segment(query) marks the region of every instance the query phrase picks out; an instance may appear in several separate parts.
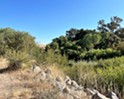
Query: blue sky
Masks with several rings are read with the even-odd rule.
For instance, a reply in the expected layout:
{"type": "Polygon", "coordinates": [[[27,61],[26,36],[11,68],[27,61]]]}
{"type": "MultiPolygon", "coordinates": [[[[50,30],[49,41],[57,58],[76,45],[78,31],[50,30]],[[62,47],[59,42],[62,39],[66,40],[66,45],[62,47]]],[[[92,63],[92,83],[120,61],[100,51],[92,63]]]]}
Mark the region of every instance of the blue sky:
{"type": "Polygon", "coordinates": [[[16,30],[29,32],[32,36],[36,37],[36,42],[45,44],[50,43],[53,38],[58,37],[61,35],[65,35],[66,30],[68,30],[71,28],[76,28],[81,29],[79,28],[90,29],[95,29],[97,26],[97,22],[102,19],[106,20],[108,22],[110,18],[110,17],[115,16],[122,17],[120,18],[124,19],[124,0],[0,0],[0,28],[10,27],[16,30]]]}

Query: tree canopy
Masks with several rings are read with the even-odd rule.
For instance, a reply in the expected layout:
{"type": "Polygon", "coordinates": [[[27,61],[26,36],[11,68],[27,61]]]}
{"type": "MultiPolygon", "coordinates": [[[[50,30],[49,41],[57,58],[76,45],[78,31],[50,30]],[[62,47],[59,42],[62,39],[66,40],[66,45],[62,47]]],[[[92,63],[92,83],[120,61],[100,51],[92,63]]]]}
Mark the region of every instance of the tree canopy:
{"type": "MultiPolygon", "coordinates": [[[[124,20],[116,16],[110,18],[110,22],[106,24],[104,20],[100,20],[98,23],[98,27],[97,30],[92,30],[86,29],[86,30],[82,28],[82,29],[71,28],[71,29],[66,31],[66,35],[65,36],[61,36],[57,38],[53,39],[53,41],[49,44],[47,45],[47,49],[48,47],[54,49],[57,53],[61,53],[62,55],[66,54],[67,55],[69,59],[80,60],[85,59],[88,51],[89,55],[93,53],[89,53],[92,49],[95,52],[94,50],[98,50],[98,49],[103,50],[105,51],[101,51],[102,54],[109,53],[107,51],[108,48],[112,49],[113,54],[117,53],[118,54],[112,56],[114,57],[122,54],[121,53],[117,48],[120,48],[120,44],[124,39],[124,28],[122,27],[121,26],[121,22],[124,20]]],[[[109,54],[107,55],[105,56],[109,58],[110,57],[109,54]]],[[[104,58],[101,54],[101,57],[99,58],[104,58]]],[[[90,55],[89,58],[90,60],[90,55]]],[[[121,45],[122,47],[122,44],[121,45]]]]}

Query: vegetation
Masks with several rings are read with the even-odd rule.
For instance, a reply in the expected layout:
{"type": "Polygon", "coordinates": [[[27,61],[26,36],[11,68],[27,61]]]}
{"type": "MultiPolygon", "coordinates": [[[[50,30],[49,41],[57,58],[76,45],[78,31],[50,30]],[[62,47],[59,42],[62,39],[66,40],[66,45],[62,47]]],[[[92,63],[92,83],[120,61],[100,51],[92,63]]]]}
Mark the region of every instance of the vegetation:
{"type": "Polygon", "coordinates": [[[61,36],[57,38],[53,39],[51,43],[47,45],[46,50],[52,49],[58,54],[65,55],[68,57],[69,61],[68,66],[64,67],[63,69],[65,72],[67,74],[79,83],[85,86],[86,87],[93,87],[97,89],[103,93],[106,93],[112,90],[117,93],[120,97],[123,97],[124,91],[124,84],[123,86],[124,80],[123,81],[124,73],[124,56],[123,58],[124,52],[124,29],[121,25],[122,19],[118,17],[115,16],[111,18],[109,23],[105,23],[105,21],[101,19],[98,23],[98,27],[97,30],[91,30],[85,29],[87,30],[81,29],[77,29],[73,28],[67,31],[65,36],[61,36]]]}
{"type": "Polygon", "coordinates": [[[26,32],[24,32],[16,31],[10,28],[3,28],[5,29],[0,29],[0,45],[1,43],[0,50],[0,55],[5,58],[9,60],[10,61],[9,68],[18,69],[22,67],[22,64],[28,65],[26,66],[29,67],[31,63],[32,65],[32,60],[36,61],[35,62],[35,63],[39,64],[43,63],[42,64],[46,63],[44,64],[55,64],[53,63],[64,65],[67,63],[67,57],[65,56],[63,56],[59,54],[55,54],[55,53],[52,49],[47,51],[47,52],[43,49],[39,47],[37,43],[35,42],[35,38],[30,35],[26,32]]]}
{"type": "Polygon", "coordinates": [[[116,16],[111,18],[109,23],[105,23],[105,21],[103,20],[99,20],[97,30],[81,29],[77,29],[73,28],[67,31],[65,36],[61,36],[57,38],[54,38],[52,42],[45,47],[47,48],[40,48],[36,42],[35,43],[35,38],[30,35],[26,32],[22,32],[13,30],[14,29],[8,28],[0,29],[0,56],[3,57],[9,61],[9,65],[8,68],[14,69],[18,69],[24,67],[22,66],[29,67],[31,63],[32,64],[41,64],[41,66],[50,66],[48,65],[56,66],[62,70],[73,79],[77,81],[80,85],[81,84],[86,87],[93,87],[97,89],[103,93],[106,93],[112,90],[117,93],[120,97],[124,97],[124,84],[123,86],[124,80],[124,29],[121,25],[122,19],[116,16]]]}
{"type": "Polygon", "coordinates": [[[87,60],[92,59],[93,61],[94,57],[96,59],[105,59],[119,56],[123,55],[123,50],[122,43],[124,39],[124,37],[122,36],[124,33],[124,28],[121,27],[120,24],[122,21],[122,19],[118,17],[112,17],[110,22],[106,24],[105,24],[104,20],[100,20],[98,23],[98,30],[93,30],[75,29],[73,28],[68,31],[66,31],[66,35],[65,36],[61,36],[57,38],[53,39],[53,40],[48,46],[47,44],[47,49],[52,49],[56,51],[56,53],[65,54],[67,55],[69,59],[76,60],[87,60]]]}
{"type": "Polygon", "coordinates": [[[74,63],[76,62],[71,62],[72,64],[72,66],[64,69],[64,70],[66,73],[67,74],[73,79],[74,79],[80,84],[86,87],[94,88],[100,91],[100,92],[105,94],[111,91],[113,91],[117,93],[120,97],[122,97],[124,92],[124,84],[123,86],[124,81],[123,76],[124,78],[124,56],[120,57],[104,60],[90,61],[86,62],[88,61],[81,61],[74,63]]]}

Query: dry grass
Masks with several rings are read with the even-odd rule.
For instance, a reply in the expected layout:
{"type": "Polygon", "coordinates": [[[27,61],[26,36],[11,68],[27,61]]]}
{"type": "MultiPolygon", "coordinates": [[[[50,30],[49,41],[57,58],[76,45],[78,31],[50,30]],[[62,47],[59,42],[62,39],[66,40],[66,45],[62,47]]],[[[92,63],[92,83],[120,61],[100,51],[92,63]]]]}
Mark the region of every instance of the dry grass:
{"type": "Polygon", "coordinates": [[[5,59],[7,58],[0,57],[0,69],[7,68],[9,64],[9,60],[5,59]]]}
{"type": "MultiPolygon", "coordinates": [[[[66,96],[66,97],[66,98],[62,96],[60,96],[60,92],[63,96],[64,95],[60,90],[53,85],[53,82],[46,81],[44,82],[36,81],[38,80],[34,79],[35,75],[36,74],[32,72],[31,69],[27,68],[26,69],[22,69],[14,71],[6,72],[0,74],[0,99],[70,99],[66,96]]],[[[49,68],[52,72],[52,77],[54,78],[58,76],[61,76],[63,79],[65,76],[65,75],[63,71],[62,72],[61,68],[60,68],[55,65],[51,65],[53,66],[48,66],[48,70],[49,68]]],[[[5,61],[4,58],[3,60],[5,61]]]]}
{"type": "MultiPolygon", "coordinates": [[[[28,68],[25,69],[25,67],[28,67],[24,65],[26,64],[23,64],[23,69],[9,72],[4,72],[0,74],[0,99],[59,99],[57,98],[58,93],[58,89],[53,86],[50,82],[42,82],[42,83],[38,81],[37,82],[34,78],[35,74],[28,68]]],[[[52,72],[52,76],[55,77],[59,75],[65,76],[64,75],[64,74],[60,69],[53,65],[54,66],[50,66],[48,67],[52,72]]],[[[9,61],[6,59],[2,57],[0,57],[0,67],[1,65],[0,69],[7,68],[9,64],[9,61]]]]}
{"type": "Polygon", "coordinates": [[[55,65],[52,65],[48,67],[52,72],[52,76],[55,77],[59,76],[58,75],[64,78],[65,76],[65,75],[62,69],[55,65]]]}
{"type": "MultiPolygon", "coordinates": [[[[58,92],[59,92],[57,88],[54,87],[51,83],[52,82],[40,82],[35,80],[34,77],[35,76],[33,72],[29,69],[24,69],[26,70],[21,70],[5,73],[0,74],[0,99],[60,99],[56,97],[58,97],[58,92]]],[[[60,74],[56,67],[50,67],[50,69],[54,70],[53,76],[54,75],[60,74]],[[57,73],[55,73],[56,71],[57,73]]]]}

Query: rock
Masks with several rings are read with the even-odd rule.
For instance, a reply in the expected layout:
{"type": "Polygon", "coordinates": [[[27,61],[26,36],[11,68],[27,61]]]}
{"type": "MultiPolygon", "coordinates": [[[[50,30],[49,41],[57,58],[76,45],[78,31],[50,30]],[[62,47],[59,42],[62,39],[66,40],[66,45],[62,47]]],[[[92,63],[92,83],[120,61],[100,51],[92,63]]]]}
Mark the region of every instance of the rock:
{"type": "Polygon", "coordinates": [[[97,93],[92,90],[88,88],[86,88],[85,93],[86,91],[87,95],[93,95],[97,93]]]}
{"type": "Polygon", "coordinates": [[[108,95],[109,98],[112,99],[119,99],[115,93],[114,92],[110,92],[108,95]]]}
{"type": "Polygon", "coordinates": [[[55,81],[53,85],[53,86],[57,88],[61,91],[63,91],[64,87],[65,89],[65,84],[61,82],[55,81]]]}
{"type": "Polygon", "coordinates": [[[109,98],[108,98],[100,93],[99,92],[95,94],[92,96],[92,99],[111,99],[109,98]]]}
{"type": "Polygon", "coordinates": [[[32,66],[32,71],[33,71],[35,75],[34,77],[37,81],[44,82],[50,82],[50,84],[51,84],[53,88],[57,89],[58,93],[62,93],[60,94],[60,98],[57,99],[119,99],[115,93],[114,92],[110,92],[108,96],[109,97],[107,97],[100,93],[96,90],[94,89],[90,89],[88,88],[84,90],[83,86],[77,85],[79,84],[75,81],[70,79],[70,77],[68,76],[65,77],[63,81],[63,78],[60,76],[55,77],[57,78],[52,77],[52,73],[50,69],[47,69],[43,71],[44,70],[41,70],[39,66],[35,65],[32,66]]]}
{"type": "Polygon", "coordinates": [[[43,71],[41,71],[35,75],[34,79],[36,79],[38,81],[45,82],[46,80],[46,73],[43,71]]]}
{"type": "Polygon", "coordinates": [[[66,76],[64,81],[66,85],[71,86],[71,80],[69,76],[66,76]]]}
{"type": "Polygon", "coordinates": [[[57,76],[55,79],[56,81],[60,82],[64,81],[63,80],[61,76],[57,76]]]}
{"type": "Polygon", "coordinates": [[[40,67],[36,65],[32,65],[32,68],[31,68],[34,73],[36,74],[40,72],[41,72],[41,71],[40,67]]]}
{"type": "Polygon", "coordinates": [[[52,73],[50,69],[46,69],[45,72],[47,74],[51,74],[52,73]]]}
{"type": "Polygon", "coordinates": [[[71,82],[71,86],[76,88],[76,90],[79,86],[76,81],[72,80],[71,82]]]}
{"type": "Polygon", "coordinates": [[[63,93],[70,93],[71,91],[67,86],[63,89],[63,93]]]}
{"type": "Polygon", "coordinates": [[[75,90],[84,90],[84,87],[80,85],[79,85],[77,89],[75,90]]]}
{"type": "Polygon", "coordinates": [[[71,80],[69,76],[65,76],[64,80],[66,83],[67,80],[71,80]]]}
{"type": "Polygon", "coordinates": [[[61,91],[63,91],[63,89],[64,89],[66,85],[61,76],[57,76],[53,81],[53,86],[56,87],[61,91]]]}
{"type": "Polygon", "coordinates": [[[77,91],[71,89],[70,92],[70,93],[74,98],[75,99],[81,99],[82,95],[85,96],[86,96],[86,93],[83,92],[83,90],[77,91]]]}

